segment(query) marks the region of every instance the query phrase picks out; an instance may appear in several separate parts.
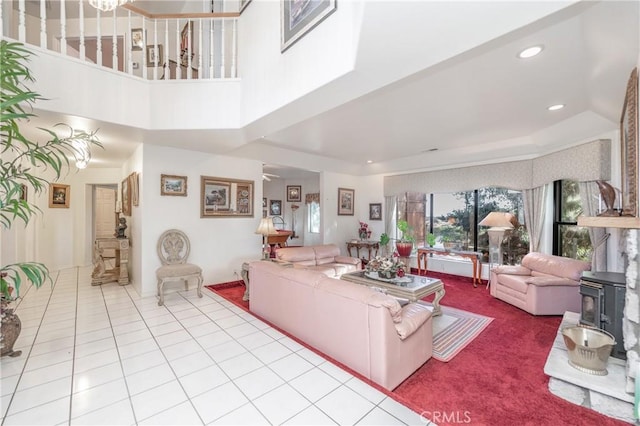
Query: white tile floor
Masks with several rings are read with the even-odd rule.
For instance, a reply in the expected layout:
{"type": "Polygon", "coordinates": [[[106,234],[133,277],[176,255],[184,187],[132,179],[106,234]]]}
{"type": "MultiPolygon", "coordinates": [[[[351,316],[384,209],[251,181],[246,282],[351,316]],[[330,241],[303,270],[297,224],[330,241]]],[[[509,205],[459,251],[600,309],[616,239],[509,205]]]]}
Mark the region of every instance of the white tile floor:
{"type": "Polygon", "coordinates": [[[17,311],[22,322],[22,331],[14,348],[23,350],[22,356],[1,358],[2,425],[87,425],[286,424],[327,424],[424,425],[425,421],[416,413],[336,366],[212,292],[204,290],[204,298],[198,298],[194,290],[167,294],[164,307],[158,307],[156,297],[141,298],[131,286],[120,286],[115,283],[90,286],[90,268],[73,268],[54,273],[54,286],[25,290],[17,311]]]}

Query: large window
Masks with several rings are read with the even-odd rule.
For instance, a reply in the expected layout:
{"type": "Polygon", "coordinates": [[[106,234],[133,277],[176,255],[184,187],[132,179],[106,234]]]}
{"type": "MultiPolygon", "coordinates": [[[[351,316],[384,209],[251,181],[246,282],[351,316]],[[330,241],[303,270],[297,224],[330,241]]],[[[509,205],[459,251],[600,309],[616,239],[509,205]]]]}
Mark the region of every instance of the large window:
{"type": "Polygon", "coordinates": [[[502,250],[505,264],[517,264],[528,251],[529,240],[523,217],[523,205],[521,192],[500,188],[483,188],[478,190],[464,192],[431,194],[417,193],[407,193],[398,199],[397,210],[397,220],[407,220],[413,231],[417,248],[425,246],[426,234],[433,233],[436,238],[436,247],[441,247],[466,251],[481,251],[484,255],[484,262],[488,261],[489,241],[486,227],[479,227],[477,224],[492,211],[500,211],[512,213],[515,217],[514,229],[505,234],[502,250]]]}
{"type": "Polygon", "coordinates": [[[588,261],[591,260],[592,247],[587,228],[577,226],[577,218],[583,211],[578,182],[568,180],[554,181],[554,216],[553,239],[553,254],[565,257],[588,261]]]}

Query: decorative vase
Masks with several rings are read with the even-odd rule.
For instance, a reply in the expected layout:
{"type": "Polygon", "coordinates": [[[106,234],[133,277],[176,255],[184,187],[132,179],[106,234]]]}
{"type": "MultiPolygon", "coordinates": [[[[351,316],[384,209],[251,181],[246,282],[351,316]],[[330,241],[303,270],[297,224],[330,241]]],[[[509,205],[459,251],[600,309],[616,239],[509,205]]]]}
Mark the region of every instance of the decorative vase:
{"type": "Polygon", "coordinates": [[[388,279],[392,279],[396,278],[396,273],[397,272],[388,270],[382,271],[379,270],[378,272],[378,276],[381,278],[388,279]]]}
{"type": "Polygon", "coordinates": [[[21,331],[21,322],[18,316],[13,311],[13,309],[6,309],[6,303],[2,302],[2,314],[3,316],[0,330],[2,337],[2,347],[0,355],[2,357],[6,356],[15,357],[20,356],[22,351],[14,351],[13,347],[21,331]]]}
{"type": "Polygon", "coordinates": [[[360,232],[359,235],[360,241],[361,239],[363,241],[367,239],[367,232],[360,232]]]}
{"type": "Polygon", "coordinates": [[[400,257],[409,257],[411,254],[413,247],[413,243],[409,242],[396,242],[396,248],[400,257]]]}

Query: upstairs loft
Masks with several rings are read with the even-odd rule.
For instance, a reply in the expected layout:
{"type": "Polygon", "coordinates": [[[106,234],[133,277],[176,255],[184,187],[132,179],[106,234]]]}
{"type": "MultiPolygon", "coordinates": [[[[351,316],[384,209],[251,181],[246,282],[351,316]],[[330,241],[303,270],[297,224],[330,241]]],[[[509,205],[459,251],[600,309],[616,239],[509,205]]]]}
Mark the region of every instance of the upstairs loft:
{"type": "Polygon", "coordinates": [[[252,2],[241,15],[198,14],[151,17],[128,8],[104,15],[81,1],[33,1],[2,2],[2,32],[5,38],[24,41],[39,55],[33,62],[38,91],[51,99],[37,107],[48,113],[95,120],[103,135],[112,125],[133,140],[256,159],[269,162],[293,155],[297,167],[359,175],[411,171],[540,156],[617,129],[624,84],[637,59],[637,36],[632,44],[617,43],[623,64],[612,65],[584,41],[593,31],[613,37],[609,23],[613,16],[631,18],[615,38],[616,42],[637,27],[637,5],[581,2],[568,6],[542,3],[516,7],[504,2],[495,10],[479,5],[475,12],[479,22],[492,22],[491,26],[469,23],[457,3],[413,2],[407,10],[394,7],[392,2],[347,2],[287,51],[281,52],[279,1],[252,2]],[[541,60],[525,66],[513,59],[516,46],[546,37],[545,61],[551,59],[550,74],[541,60]],[[563,88],[571,91],[569,108],[554,115],[532,106],[563,88]],[[365,165],[359,140],[365,140],[374,165],[365,165]],[[574,76],[570,84],[564,83],[559,68],[574,76]],[[574,75],[570,63],[579,64],[585,71],[574,75]],[[574,46],[575,54],[566,51],[562,39],[574,46]],[[535,96],[520,89],[536,87],[535,96]],[[388,34],[379,28],[402,28],[388,34]],[[555,51],[567,57],[558,63],[555,51]],[[65,20],[59,16],[64,3],[65,20]],[[426,150],[436,144],[437,152],[426,150]]]}

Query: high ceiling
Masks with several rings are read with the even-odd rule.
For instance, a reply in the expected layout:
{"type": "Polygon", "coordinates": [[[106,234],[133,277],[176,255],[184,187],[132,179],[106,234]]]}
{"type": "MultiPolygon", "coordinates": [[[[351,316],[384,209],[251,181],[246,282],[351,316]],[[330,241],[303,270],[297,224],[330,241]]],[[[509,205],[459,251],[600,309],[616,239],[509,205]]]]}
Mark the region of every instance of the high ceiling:
{"type": "MultiPolygon", "coordinates": [[[[286,152],[306,155],[317,160],[315,170],[330,170],[335,164],[356,174],[387,173],[540,155],[618,129],[628,76],[639,61],[640,12],[637,1],[576,3],[549,16],[472,48],[429,67],[285,127],[264,125],[269,131],[257,139],[246,139],[244,145],[228,154],[255,158],[270,164],[276,162],[261,155],[278,147],[278,167],[264,171],[286,176],[284,169],[296,163],[287,161],[286,152]],[[541,54],[529,59],[519,59],[516,54],[523,48],[538,44],[545,46],[541,54]],[[562,110],[548,111],[547,107],[554,104],[566,104],[562,110]]],[[[136,1],[138,7],[156,7],[155,13],[166,13],[169,5],[182,12],[188,11],[182,2],[168,1],[152,2],[136,1]]],[[[354,72],[362,78],[376,71],[366,66],[366,52],[359,52],[354,72]]],[[[125,155],[130,146],[121,151],[116,149],[96,154],[96,158],[125,155]]],[[[335,88],[319,89],[313,96],[333,96],[335,88]]],[[[101,134],[108,135],[112,128],[108,123],[100,123],[101,134]]],[[[234,132],[243,137],[255,123],[234,132]]],[[[259,120],[261,125],[270,122],[270,113],[259,120]]],[[[118,158],[105,158],[104,164],[110,164],[118,158]]],[[[384,47],[384,35],[381,31],[380,45],[384,47]]]]}

